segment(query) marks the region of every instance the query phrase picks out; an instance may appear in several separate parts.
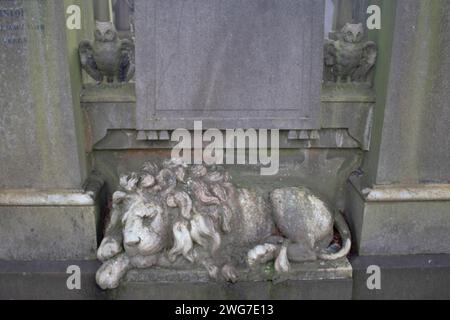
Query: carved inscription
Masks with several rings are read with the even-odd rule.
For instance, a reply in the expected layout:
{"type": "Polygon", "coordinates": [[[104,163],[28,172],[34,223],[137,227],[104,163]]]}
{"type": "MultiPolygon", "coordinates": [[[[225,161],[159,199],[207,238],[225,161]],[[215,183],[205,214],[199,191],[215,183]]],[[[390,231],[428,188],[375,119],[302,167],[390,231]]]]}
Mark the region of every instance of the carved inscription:
{"type": "Polygon", "coordinates": [[[28,19],[31,21],[26,21],[26,9],[24,5],[24,1],[10,0],[0,0],[0,42],[8,47],[24,45],[27,41],[27,30],[34,30],[44,32],[45,28],[43,23],[34,19],[28,19]]]}

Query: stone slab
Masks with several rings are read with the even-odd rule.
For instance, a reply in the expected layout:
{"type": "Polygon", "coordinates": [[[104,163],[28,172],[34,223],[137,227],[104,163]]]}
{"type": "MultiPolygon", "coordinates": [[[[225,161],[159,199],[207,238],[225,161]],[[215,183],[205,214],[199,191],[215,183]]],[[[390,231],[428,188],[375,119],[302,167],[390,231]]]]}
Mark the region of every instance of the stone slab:
{"type": "Polygon", "coordinates": [[[450,255],[408,255],[404,256],[359,256],[349,257],[353,268],[353,299],[368,300],[408,300],[431,299],[450,299],[450,255]],[[381,290],[369,290],[366,284],[369,274],[367,274],[367,267],[373,265],[380,266],[381,282],[381,290]]]}
{"type": "Polygon", "coordinates": [[[135,0],[137,124],[137,130],[158,130],[182,128],[193,129],[193,120],[204,120],[204,128],[266,128],[289,129],[317,129],[319,125],[320,88],[322,80],[324,1],[306,0],[271,0],[267,1],[251,0],[191,0],[185,1],[135,0]]]}
{"type": "MultiPolygon", "coordinates": [[[[234,293],[227,296],[217,290],[218,284],[214,287],[209,287],[203,283],[187,286],[183,283],[161,283],[152,287],[137,282],[120,292],[112,292],[102,291],[95,283],[95,272],[101,266],[99,262],[94,260],[84,261],[71,260],[67,261],[0,261],[0,299],[109,299],[131,297],[161,300],[170,298],[168,292],[172,292],[172,298],[196,299],[205,299],[205,296],[220,298],[231,298],[240,299],[245,295],[241,292],[253,292],[254,296],[247,294],[249,298],[258,298],[258,289],[261,293],[266,292],[268,283],[261,283],[261,288],[255,283],[248,282],[234,289],[234,293]],[[66,271],[69,265],[76,265],[80,267],[81,273],[81,290],[68,290],[66,284],[68,275],[66,271]]],[[[291,296],[323,298],[332,296],[343,297],[351,290],[352,299],[374,300],[379,299],[450,299],[450,255],[409,255],[405,256],[354,256],[348,257],[352,267],[353,276],[351,280],[328,280],[287,282],[281,283],[280,289],[272,289],[274,293],[281,292],[285,295],[291,296]],[[369,265],[378,265],[381,270],[381,290],[368,290],[366,284],[368,275],[366,271],[369,265]]],[[[236,286],[231,284],[222,284],[226,288],[236,286]]]]}
{"type": "Polygon", "coordinates": [[[86,176],[87,169],[84,161],[83,138],[79,128],[78,110],[74,104],[75,99],[72,90],[69,70],[73,55],[68,50],[68,39],[65,31],[65,7],[63,1],[42,1],[34,0],[24,1],[0,1],[0,7],[5,13],[0,18],[1,27],[0,34],[0,80],[1,104],[0,127],[0,188],[79,188],[86,176]]]}
{"type": "Polygon", "coordinates": [[[88,261],[79,260],[57,261],[4,261],[0,260],[0,300],[63,300],[74,299],[78,300],[83,299],[106,299],[106,293],[99,288],[95,282],[95,274],[101,263],[92,260],[88,261]],[[80,290],[75,289],[69,290],[67,286],[67,279],[71,275],[67,273],[67,268],[74,265],[79,266],[81,275],[81,286],[80,290]]]}
{"type": "Polygon", "coordinates": [[[125,83],[123,84],[85,84],[81,93],[81,98],[80,96],[81,103],[103,103],[107,102],[116,103],[136,102],[135,89],[135,83],[125,83]]]}
{"type": "Polygon", "coordinates": [[[112,292],[107,292],[109,299],[181,300],[268,300],[272,299],[277,300],[294,300],[329,299],[338,300],[351,299],[352,285],[352,279],[338,280],[318,280],[288,281],[281,283],[275,285],[267,282],[258,282],[252,283],[246,282],[234,284],[193,283],[131,283],[112,292]]]}
{"type": "Polygon", "coordinates": [[[351,299],[352,269],[347,259],[345,258],[335,261],[319,261],[300,264],[291,264],[291,271],[281,279],[273,274],[273,270],[253,273],[248,270],[240,270],[240,280],[234,284],[228,283],[211,281],[205,270],[170,270],[155,268],[129,271],[124,280],[118,288],[107,293],[110,298],[117,299],[190,299],[200,300],[209,299],[215,300],[220,299],[249,299],[253,300],[268,299],[351,299]]]}

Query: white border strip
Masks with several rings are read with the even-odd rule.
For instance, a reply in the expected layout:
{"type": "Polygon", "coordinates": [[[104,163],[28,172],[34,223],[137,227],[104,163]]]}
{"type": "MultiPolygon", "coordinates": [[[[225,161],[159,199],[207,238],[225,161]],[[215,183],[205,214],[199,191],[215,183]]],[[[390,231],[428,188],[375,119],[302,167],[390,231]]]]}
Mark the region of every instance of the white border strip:
{"type": "Polygon", "coordinates": [[[0,189],[0,206],[91,206],[95,204],[94,198],[89,193],[85,193],[81,190],[54,190],[56,191],[48,190],[22,189],[17,190],[15,189],[0,189]]]}
{"type": "Polygon", "coordinates": [[[354,179],[350,179],[351,184],[365,201],[372,202],[410,201],[450,201],[450,184],[427,184],[409,185],[381,186],[379,185],[374,188],[366,188],[361,190],[358,185],[358,181],[354,179]]]}

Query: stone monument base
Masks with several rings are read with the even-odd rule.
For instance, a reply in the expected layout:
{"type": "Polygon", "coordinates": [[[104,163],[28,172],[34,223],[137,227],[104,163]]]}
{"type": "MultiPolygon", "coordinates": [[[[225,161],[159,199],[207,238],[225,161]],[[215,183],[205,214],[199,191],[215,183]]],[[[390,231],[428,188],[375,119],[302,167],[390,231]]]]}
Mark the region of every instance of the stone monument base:
{"type": "MultiPolygon", "coordinates": [[[[450,255],[406,255],[404,256],[349,256],[350,268],[348,262],[342,263],[342,267],[333,270],[325,265],[322,271],[329,271],[330,278],[334,272],[334,278],[323,279],[318,272],[311,272],[303,265],[303,278],[281,282],[259,281],[245,281],[234,284],[204,281],[190,282],[179,272],[178,280],[171,272],[166,272],[166,281],[146,282],[156,276],[162,277],[161,269],[133,270],[116,290],[102,291],[95,283],[95,273],[102,263],[93,260],[87,261],[72,260],[64,261],[0,261],[0,299],[124,299],[129,298],[144,299],[176,299],[180,298],[199,299],[260,299],[264,298],[309,299],[414,299],[450,299],[450,255]],[[367,268],[371,265],[378,265],[381,270],[381,290],[371,290],[367,289],[367,268]],[[69,265],[78,265],[81,271],[81,289],[68,290],[66,283],[69,276],[66,272],[69,265]],[[352,277],[336,277],[347,273],[351,269],[352,277]]],[[[200,276],[206,278],[206,274],[199,271],[200,276]]]]}
{"type": "Polygon", "coordinates": [[[349,179],[347,197],[348,197],[346,213],[358,254],[363,255],[397,255],[420,254],[450,254],[450,232],[450,184],[390,185],[363,189],[360,184],[360,179],[354,176],[349,179]]]}
{"type": "Polygon", "coordinates": [[[183,299],[193,299],[197,300],[210,299],[233,299],[238,300],[281,299],[285,300],[298,299],[352,299],[352,268],[347,258],[334,261],[318,261],[302,263],[291,263],[291,271],[280,278],[275,275],[272,268],[265,266],[261,272],[252,272],[245,270],[239,270],[240,278],[235,284],[219,281],[211,281],[206,271],[202,269],[194,270],[180,270],[156,268],[144,269],[136,269],[129,271],[118,288],[108,292],[109,297],[115,299],[158,299],[162,300],[183,299]]]}
{"type": "Polygon", "coordinates": [[[100,222],[99,206],[97,202],[98,193],[87,193],[81,190],[44,190],[28,189],[12,190],[0,189],[0,252],[0,260],[65,260],[70,259],[83,260],[96,258],[97,241],[100,222]]]}

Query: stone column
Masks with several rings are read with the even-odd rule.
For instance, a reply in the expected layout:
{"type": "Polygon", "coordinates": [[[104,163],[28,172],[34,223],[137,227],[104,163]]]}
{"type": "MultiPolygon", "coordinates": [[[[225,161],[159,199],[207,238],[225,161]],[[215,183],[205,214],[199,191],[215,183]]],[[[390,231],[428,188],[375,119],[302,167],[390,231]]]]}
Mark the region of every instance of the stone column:
{"type": "Polygon", "coordinates": [[[362,23],[365,25],[368,17],[367,10],[368,6],[369,6],[371,1],[369,0],[353,0],[352,11],[352,22],[355,23],[362,23]]]}
{"type": "Polygon", "coordinates": [[[370,4],[370,0],[329,0],[333,3],[334,15],[332,25],[332,33],[324,35],[333,39],[337,37],[336,33],[339,32],[346,23],[361,23],[366,24],[367,14],[367,8],[370,4]]]}
{"type": "Polygon", "coordinates": [[[353,0],[334,0],[335,6],[335,10],[334,29],[335,31],[339,31],[345,24],[345,23],[352,22],[353,2],[353,0]]]}
{"type": "Polygon", "coordinates": [[[84,148],[84,139],[82,117],[79,102],[81,79],[77,50],[78,30],[66,30],[66,7],[72,3],[82,7],[82,30],[88,30],[88,21],[93,19],[87,10],[89,2],[85,0],[71,1],[30,1],[0,1],[1,10],[10,14],[0,16],[2,26],[11,26],[0,31],[1,46],[0,72],[1,76],[0,153],[0,259],[12,259],[16,260],[90,258],[95,257],[98,214],[95,193],[99,186],[86,193],[83,188],[89,169],[84,148]]]}
{"type": "Polygon", "coordinates": [[[98,21],[105,22],[110,21],[110,17],[109,0],[94,0],[94,12],[95,20],[98,21]]]}
{"type": "Polygon", "coordinates": [[[375,82],[377,98],[370,150],[366,156],[362,176],[352,176],[349,185],[349,198],[347,211],[356,237],[359,253],[364,255],[393,254],[450,253],[450,139],[450,86],[450,24],[450,3],[444,0],[428,1],[412,0],[381,1],[383,16],[382,27],[377,36],[380,50],[375,82]]]}

